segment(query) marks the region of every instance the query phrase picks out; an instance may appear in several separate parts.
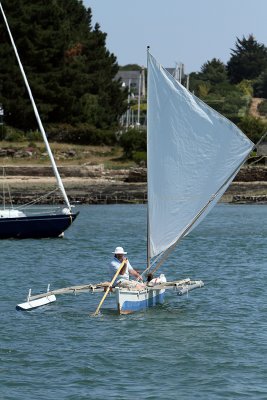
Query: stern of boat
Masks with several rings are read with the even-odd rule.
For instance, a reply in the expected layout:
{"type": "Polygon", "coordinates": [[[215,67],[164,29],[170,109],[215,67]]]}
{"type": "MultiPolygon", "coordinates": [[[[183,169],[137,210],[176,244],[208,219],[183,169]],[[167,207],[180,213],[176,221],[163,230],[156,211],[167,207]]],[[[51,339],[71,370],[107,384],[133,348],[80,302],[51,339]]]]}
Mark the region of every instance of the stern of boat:
{"type": "Polygon", "coordinates": [[[116,287],[114,291],[115,291],[117,308],[119,314],[129,314],[134,312],[143,310],[147,308],[155,306],[164,302],[165,289],[157,289],[153,290],[145,288],[145,289],[139,291],[135,290],[130,290],[123,288],[116,287]]]}

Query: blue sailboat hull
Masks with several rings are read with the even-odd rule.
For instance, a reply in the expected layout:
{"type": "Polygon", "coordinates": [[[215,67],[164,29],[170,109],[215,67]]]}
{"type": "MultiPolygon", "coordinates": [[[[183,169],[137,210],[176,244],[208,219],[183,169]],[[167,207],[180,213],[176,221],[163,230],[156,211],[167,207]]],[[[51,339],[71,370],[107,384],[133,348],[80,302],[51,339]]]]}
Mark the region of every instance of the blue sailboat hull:
{"type": "Polygon", "coordinates": [[[9,239],[13,238],[17,239],[36,238],[36,239],[43,238],[53,238],[61,236],[65,230],[69,227],[76,218],[79,213],[72,213],[68,215],[62,214],[40,215],[22,217],[14,218],[0,218],[0,239],[9,239]]]}

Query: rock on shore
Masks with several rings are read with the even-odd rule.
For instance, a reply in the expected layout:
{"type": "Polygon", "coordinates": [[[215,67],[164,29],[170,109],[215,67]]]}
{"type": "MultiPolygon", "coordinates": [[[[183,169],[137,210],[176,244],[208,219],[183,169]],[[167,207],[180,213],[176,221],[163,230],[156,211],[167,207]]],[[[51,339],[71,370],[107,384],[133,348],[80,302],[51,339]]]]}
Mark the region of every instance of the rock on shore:
{"type": "MultiPolygon", "coordinates": [[[[103,165],[84,165],[82,166],[65,166],[59,167],[60,173],[70,200],[73,203],[77,202],[82,204],[121,203],[145,203],[147,199],[146,168],[136,168],[128,170],[113,170],[105,169],[103,165]]],[[[51,166],[6,166],[5,171],[6,175],[5,180],[11,188],[12,198],[14,204],[23,204],[47,193],[55,188],[55,181],[51,166]]],[[[263,203],[267,202],[267,167],[253,167],[247,166],[242,168],[231,185],[223,196],[222,201],[227,202],[239,203],[248,202],[258,202],[263,203]]],[[[62,203],[61,195],[57,191],[42,199],[42,203],[62,203]]]]}

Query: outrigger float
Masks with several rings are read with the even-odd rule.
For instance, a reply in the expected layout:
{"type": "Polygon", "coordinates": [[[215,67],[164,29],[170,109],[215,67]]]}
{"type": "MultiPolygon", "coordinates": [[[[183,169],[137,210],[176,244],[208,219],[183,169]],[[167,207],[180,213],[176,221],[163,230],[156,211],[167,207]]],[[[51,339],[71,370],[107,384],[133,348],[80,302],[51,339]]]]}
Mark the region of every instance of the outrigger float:
{"type": "MultiPolygon", "coordinates": [[[[179,296],[183,295],[194,289],[204,286],[203,281],[191,281],[189,278],[175,281],[167,282],[163,274],[158,278],[156,278],[156,282],[150,282],[141,290],[131,290],[114,286],[116,287],[111,287],[109,282],[105,282],[96,284],[89,284],[66,287],[54,290],[50,290],[50,285],[48,285],[47,291],[33,296],[30,288],[26,302],[17,305],[15,309],[23,311],[28,311],[56,302],[56,295],[72,294],[76,295],[80,293],[111,293],[111,295],[115,295],[117,308],[119,314],[128,314],[136,311],[140,311],[152,306],[163,303],[166,289],[171,289],[179,296]]],[[[98,314],[99,310],[95,313],[98,314]]]]}

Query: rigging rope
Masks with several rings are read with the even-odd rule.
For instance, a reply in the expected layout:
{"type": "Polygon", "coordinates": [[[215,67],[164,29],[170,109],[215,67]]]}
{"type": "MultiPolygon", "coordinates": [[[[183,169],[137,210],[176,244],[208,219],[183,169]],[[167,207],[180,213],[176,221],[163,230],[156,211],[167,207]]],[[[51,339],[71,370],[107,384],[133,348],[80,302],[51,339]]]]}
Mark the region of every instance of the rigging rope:
{"type": "Polygon", "coordinates": [[[29,207],[29,206],[34,204],[41,200],[42,199],[46,197],[47,197],[53,193],[54,193],[60,189],[58,188],[55,189],[44,195],[23,205],[18,207],[18,209],[25,208],[29,207]]]}

